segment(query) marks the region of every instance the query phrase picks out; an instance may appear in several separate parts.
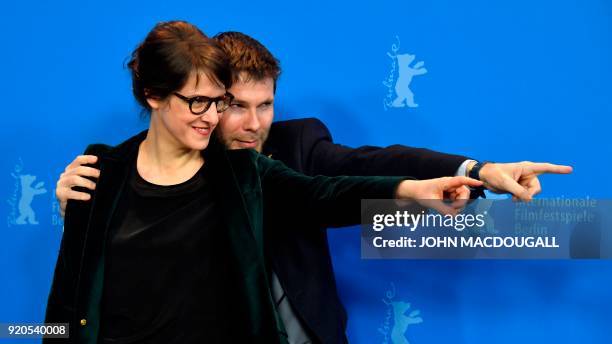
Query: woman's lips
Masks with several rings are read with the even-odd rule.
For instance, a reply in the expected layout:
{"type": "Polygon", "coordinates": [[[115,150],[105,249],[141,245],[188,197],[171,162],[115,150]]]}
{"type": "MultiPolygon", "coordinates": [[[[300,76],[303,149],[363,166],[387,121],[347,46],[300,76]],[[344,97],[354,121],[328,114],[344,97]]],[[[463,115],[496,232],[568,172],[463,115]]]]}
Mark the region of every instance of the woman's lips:
{"type": "Polygon", "coordinates": [[[203,136],[209,136],[211,132],[211,128],[205,128],[197,127],[193,127],[194,130],[199,134],[203,136]]]}

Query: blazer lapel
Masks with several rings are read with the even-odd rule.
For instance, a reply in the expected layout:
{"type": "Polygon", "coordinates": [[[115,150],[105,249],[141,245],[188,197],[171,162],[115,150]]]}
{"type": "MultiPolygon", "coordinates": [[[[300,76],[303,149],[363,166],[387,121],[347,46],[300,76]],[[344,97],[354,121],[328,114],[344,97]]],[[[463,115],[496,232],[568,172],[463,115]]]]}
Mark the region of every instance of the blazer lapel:
{"type": "Polygon", "coordinates": [[[267,338],[266,342],[274,343],[283,342],[278,332],[284,332],[284,328],[274,308],[272,296],[270,291],[263,251],[262,198],[258,172],[249,152],[244,150],[227,151],[221,147],[212,144],[205,154],[206,163],[210,163],[210,167],[213,172],[215,191],[219,197],[222,214],[228,229],[230,245],[243,278],[243,294],[236,296],[241,298],[247,311],[248,323],[240,324],[256,338],[267,338]]]}
{"type": "Polygon", "coordinates": [[[79,336],[82,341],[88,343],[96,343],[100,325],[100,306],[102,294],[104,275],[105,251],[107,232],[125,186],[129,172],[129,158],[116,152],[130,147],[129,156],[133,151],[133,146],[129,145],[120,149],[114,149],[108,154],[100,157],[100,168],[101,172],[93,199],[92,208],[97,210],[90,213],[89,225],[84,236],[85,240],[77,288],[76,309],[82,314],[77,314],[76,323],[80,325],[79,336]],[[85,319],[84,325],[80,319],[85,319]]]}

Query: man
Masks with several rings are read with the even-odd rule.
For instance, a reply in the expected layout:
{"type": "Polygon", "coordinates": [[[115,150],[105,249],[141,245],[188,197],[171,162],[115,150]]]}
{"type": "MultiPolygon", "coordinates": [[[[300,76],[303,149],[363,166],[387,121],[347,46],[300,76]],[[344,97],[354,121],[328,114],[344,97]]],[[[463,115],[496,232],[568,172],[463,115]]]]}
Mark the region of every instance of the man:
{"type": "MultiPolygon", "coordinates": [[[[231,105],[223,114],[218,127],[219,138],[231,149],[252,148],[281,161],[292,168],[309,175],[410,175],[420,179],[467,174],[481,179],[486,187],[495,192],[509,192],[516,198],[527,201],[540,191],[538,175],[542,173],[570,173],[572,167],[528,162],[501,164],[482,164],[462,156],[440,153],[429,150],[396,145],[384,148],[365,146],[354,149],[334,143],[328,130],[318,119],[309,119],[286,121],[273,123],[276,82],[280,74],[279,63],[267,49],[253,38],[237,32],[226,32],[214,37],[231,58],[234,84],[228,91],[235,97],[231,105]]],[[[308,223],[296,223],[280,214],[264,223],[270,244],[266,249],[271,264],[273,293],[291,343],[343,343],[347,341],[345,334],[347,316],[337,293],[325,228],[318,228],[308,223]]],[[[88,200],[89,194],[72,190],[76,186],[94,189],[95,183],[83,177],[99,177],[99,171],[82,165],[95,163],[96,158],[92,156],[80,156],[68,166],[58,182],[56,193],[63,210],[67,199],[88,200]]]]}

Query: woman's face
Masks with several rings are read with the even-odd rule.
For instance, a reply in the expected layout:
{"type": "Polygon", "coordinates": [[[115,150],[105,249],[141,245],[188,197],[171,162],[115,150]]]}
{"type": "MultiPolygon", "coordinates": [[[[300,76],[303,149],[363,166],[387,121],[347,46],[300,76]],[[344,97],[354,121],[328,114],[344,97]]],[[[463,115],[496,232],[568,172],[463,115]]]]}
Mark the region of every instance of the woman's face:
{"type": "MultiPolygon", "coordinates": [[[[191,112],[188,102],[171,93],[169,96],[162,100],[147,99],[152,109],[150,130],[155,130],[157,135],[163,137],[165,141],[175,145],[177,149],[202,150],[208,146],[211,135],[219,120],[219,115],[214,101],[204,113],[196,115],[191,112]]],[[[225,88],[214,83],[203,73],[197,74],[193,71],[184,87],[175,92],[185,97],[189,98],[200,96],[211,98],[221,97],[226,93],[225,88]]]]}

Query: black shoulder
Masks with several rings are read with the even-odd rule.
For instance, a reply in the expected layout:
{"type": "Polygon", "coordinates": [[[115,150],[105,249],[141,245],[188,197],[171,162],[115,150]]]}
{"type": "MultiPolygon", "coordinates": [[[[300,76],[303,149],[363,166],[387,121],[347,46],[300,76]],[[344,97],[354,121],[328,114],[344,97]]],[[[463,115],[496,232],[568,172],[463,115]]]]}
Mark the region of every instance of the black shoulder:
{"type": "Polygon", "coordinates": [[[329,130],[325,124],[320,120],[316,118],[306,118],[302,120],[303,122],[303,132],[305,137],[310,137],[314,141],[322,140],[326,140],[333,141],[331,134],[329,130]]]}
{"type": "Polygon", "coordinates": [[[230,150],[225,150],[224,152],[228,160],[232,166],[232,169],[236,171],[247,170],[254,168],[259,163],[260,153],[253,149],[234,149],[230,150]]]}
{"type": "Polygon", "coordinates": [[[317,118],[309,117],[310,118],[295,119],[282,121],[278,121],[273,123],[271,129],[271,134],[274,134],[287,131],[291,132],[312,131],[318,131],[323,132],[329,135],[329,130],[323,122],[317,118]]]}
{"type": "Polygon", "coordinates": [[[141,142],[145,139],[147,134],[147,129],[121,143],[115,146],[112,146],[98,143],[94,144],[90,144],[85,150],[85,154],[114,159],[120,160],[124,160],[136,153],[141,142]]]}
{"type": "Polygon", "coordinates": [[[263,175],[270,169],[282,163],[266,156],[253,149],[234,149],[232,150],[226,150],[227,157],[231,165],[233,170],[240,174],[244,174],[248,170],[256,169],[259,174],[263,175]]]}
{"type": "Polygon", "coordinates": [[[85,150],[84,154],[89,155],[93,155],[100,156],[108,154],[113,148],[114,147],[105,144],[100,144],[98,143],[94,144],[89,144],[85,150]]]}
{"type": "Polygon", "coordinates": [[[290,143],[297,144],[297,145],[309,147],[321,140],[333,141],[331,134],[328,129],[322,121],[316,118],[303,118],[276,122],[272,125],[268,139],[270,146],[281,146],[290,143]]]}

